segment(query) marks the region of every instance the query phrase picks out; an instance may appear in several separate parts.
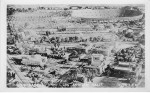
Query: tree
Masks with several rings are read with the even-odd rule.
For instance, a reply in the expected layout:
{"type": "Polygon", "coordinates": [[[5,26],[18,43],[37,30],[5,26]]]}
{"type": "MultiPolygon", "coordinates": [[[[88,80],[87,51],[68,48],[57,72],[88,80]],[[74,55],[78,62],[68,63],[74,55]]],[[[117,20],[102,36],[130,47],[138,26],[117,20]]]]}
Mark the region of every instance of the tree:
{"type": "Polygon", "coordinates": [[[16,10],[9,5],[7,7],[7,16],[13,15],[14,14],[16,10]]]}
{"type": "Polygon", "coordinates": [[[142,12],[136,7],[135,7],[126,6],[121,9],[120,17],[128,17],[137,16],[142,14],[142,12]]]}

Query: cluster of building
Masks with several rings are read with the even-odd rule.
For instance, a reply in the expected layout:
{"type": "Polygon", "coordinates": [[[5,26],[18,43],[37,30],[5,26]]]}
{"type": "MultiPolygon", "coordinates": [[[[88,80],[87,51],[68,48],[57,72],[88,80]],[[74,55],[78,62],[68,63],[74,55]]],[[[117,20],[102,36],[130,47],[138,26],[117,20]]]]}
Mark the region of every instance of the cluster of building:
{"type": "Polygon", "coordinates": [[[7,73],[10,73],[10,71],[14,71],[16,75],[11,82],[11,75],[7,76],[9,81],[7,83],[8,87],[51,87],[84,87],[84,84],[88,84],[90,88],[93,87],[92,84],[102,85],[98,87],[144,87],[144,69],[145,59],[144,55],[145,50],[144,45],[145,37],[144,33],[145,21],[144,12],[139,10],[138,6],[118,6],[120,7],[112,6],[93,6],[87,5],[77,6],[71,5],[65,6],[61,5],[48,7],[49,6],[37,6],[19,5],[21,6],[13,5],[8,5],[7,16],[7,59],[9,69],[7,73]],[[108,85],[103,81],[108,81],[105,79],[115,79],[117,85],[112,84],[108,85]],[[125,79],[123,83],[122,79],[125,79]]]}

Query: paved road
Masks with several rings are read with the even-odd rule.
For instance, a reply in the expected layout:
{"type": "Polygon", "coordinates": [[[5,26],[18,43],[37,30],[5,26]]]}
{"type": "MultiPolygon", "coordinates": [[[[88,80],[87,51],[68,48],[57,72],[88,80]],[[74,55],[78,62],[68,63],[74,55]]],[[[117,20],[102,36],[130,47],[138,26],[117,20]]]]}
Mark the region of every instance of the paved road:
{"type": "Polygon", "coordinates": [[[32,81],[28,78],[24,76],[24,75],[20,70],[9,58],[9,56],[7,60],[8,66],[9,64],[12,69],[16,74],[19,78],[23,86],[24,87],[28,87],[26,88],[33,87],[37,87],[32,85],[32,81]]]}

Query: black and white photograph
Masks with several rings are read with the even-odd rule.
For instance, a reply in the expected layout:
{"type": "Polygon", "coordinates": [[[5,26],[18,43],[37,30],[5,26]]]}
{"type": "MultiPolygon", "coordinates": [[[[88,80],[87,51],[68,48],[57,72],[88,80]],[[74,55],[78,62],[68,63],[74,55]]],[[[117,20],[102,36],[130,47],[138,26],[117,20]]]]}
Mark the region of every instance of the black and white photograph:
{"type": "Polygon", "coordinates": [[[40,87],[57,88],[72,88],[95,87],[99,88],[114,87],[130,88],[143,87],[145,86],[145,28],[145,18],[144,5],[103,5],[89,5],[84,5],[7,5],[7,87],[10,88],[31,87],[34,88],[40,87]]]}
{"type": "Polygon", "coordinates": [[[134,89],[139,88],[146,88],[146,72],[145,49],[145,36],[146,34],[145,29],[145,25],[146,5],[144,4],[99,4],[57,4],[15,4],[7,4],[5,9],[6,15],[6,26],[5,24],[6,32],[6,42],[5,46],[6,50],[6,59],[3,59],[5,63],[5,72],[1,71],[5,74],[5,84],[7,89],[32,88],[51,88],[49,89],[58,88],[66,88],[68,89],[73,88],[77,89],[86,88],[94,88],[98,89],[105,88],[120,88],[125,89],[130,88],[134,89]]]}

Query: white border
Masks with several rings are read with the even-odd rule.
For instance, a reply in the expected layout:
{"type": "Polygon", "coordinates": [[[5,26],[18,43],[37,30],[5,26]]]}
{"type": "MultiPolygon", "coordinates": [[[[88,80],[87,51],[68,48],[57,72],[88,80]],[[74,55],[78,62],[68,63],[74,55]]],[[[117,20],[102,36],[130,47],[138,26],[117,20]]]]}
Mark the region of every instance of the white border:
{"type": "Polygon", "coordinates": [[[1,0],[0,4],[0,91],[5,91],[14,92],[21,91],[25,92],[29,91],[42,92],[54,91],[61,92],[79,92],[77,91],[84,92],[98,92],[103,91],[112,92],[116,91],[117,92],[130,92],[135,91],[137,92],[150,91],[150,54],[150,38],[149,34],[150,24],[150,1],[148,0],[1,0]],[[145,41],[146,43],[145,47],[146,55],[145,53],[146,59],[145,58],[146,66],[146,76],[145,74],[146,82],[145,80],[146,85],[145,88],[43,88],[45,89],[39,88],[34,89],[32,88],[6,88],[6,58],[7,60],[6,53],[6,16],[6,8],[7,4],[145,4],[145,10],[146,16],[145,21],[146,19],[145,33],[146,37],[145,41]]]}

